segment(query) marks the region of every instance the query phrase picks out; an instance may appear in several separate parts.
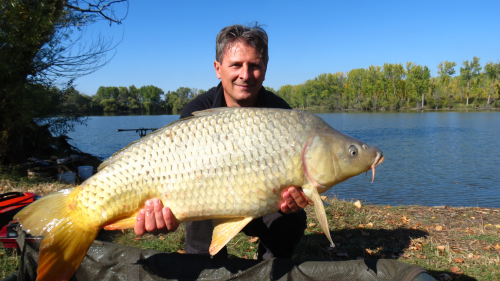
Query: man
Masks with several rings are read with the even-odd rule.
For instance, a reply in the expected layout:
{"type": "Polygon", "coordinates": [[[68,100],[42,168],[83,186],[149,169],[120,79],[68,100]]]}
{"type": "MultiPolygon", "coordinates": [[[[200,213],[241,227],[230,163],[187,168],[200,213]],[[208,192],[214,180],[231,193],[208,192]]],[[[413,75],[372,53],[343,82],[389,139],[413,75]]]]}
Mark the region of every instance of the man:
{"type": "MultiPolygon", "coordinates": [[[[199,96],[184,107],[180,118],[191,117],[193,112],[216,107],[266,107],[292,109],[285,101],[271,92],[265,90],[262,86],[267,68],[268,58],[268,40],[266,32],[258,26],[248,27],[236,25],[223,28],[216,37],[216,58],[214,65],[216,75],[221,81],[218,86],[199,96]]],[[[312,203],[304,194],[301,188],[291,187],[282,193],[281,211],[253,220],[243,230],[247,235],[259,237],[258,259],[281,258],[291,258],[294,250],[303,235],[306,225],[306,216],[303,208],[312,203]]],[[[165,233],[174,230],[179,226],[169,208],[163,206],[159,199],[148,200],[145,210],[140,210],[134,230],[138,236],[146,232],[165,233]]],[[[186,223],[186,253],[197,254],[208,254],[212,236],[213,228],[212,220],[206,220],[186,223]]],[[[217,256],[227,256],[227,249],[223,248],[217,256]]]]}

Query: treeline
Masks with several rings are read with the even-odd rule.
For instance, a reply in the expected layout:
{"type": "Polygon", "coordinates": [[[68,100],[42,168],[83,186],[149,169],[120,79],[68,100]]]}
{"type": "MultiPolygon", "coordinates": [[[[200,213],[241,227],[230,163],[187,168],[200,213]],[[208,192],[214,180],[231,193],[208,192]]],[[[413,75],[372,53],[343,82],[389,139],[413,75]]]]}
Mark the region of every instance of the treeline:
{"type": "Polygon", "coordinates": [[[178,114],[187,103],[197,96],[207,91],[192,88],[182,87],[174,91],[169,91],[166,93],[160,88],[151,85],[138,88],[132,85],[127,88],[122,86],[117,87],[113,86],[108,87],[100,86],[95,95],[91,96],[79,93],[75,88],[69,88],[66,92],[66,109],[76,112],[113,112],[120,111],[143,112],[164,112],[178,114]]]}
{"type": "Polygon", "coordinates": [[[500,107],[500,63],[488,63],[482,68],[479,57],[475,57],[470,61],[464,61],[457,74],[455,62],[441,62],[438,66],[438,76],[432,78],[428,67],[409,62],[404,65],[386,63],[382,66],[371,66],[367,68],[354,69],[348,72],[342,72],[322,74],[302,84],[281,86],[275,93],[283,98],[294,108],[305,108],[376,110],[410,108],[428,108],[432,109],[466,107],[500,107]]]}
{"type": "MultiPolygon", "coordinates": [[[[455,62],[444,61],[438,65],[438,76],[432,78],[428,67],[409,62],[404,66],[400,63],[394,64],[386,63],[382,66],[371,66],[367,68],[354,69],[350,71],[324,74],[298,85],[285,85],[276,90],[269,87],[265,87],[285,99],[293,108],[310,109],[394,110],[405,108],[426,108],[430,109],[470,107],[500,107],[500,63],[487,63],[483,69],[477,56],[470,61],[464,61],[457,74],[455,62]]],[[[198,95],[207,91],[184,87],[166,93],[156,86],[145,86],[137,88],[133,85],[128,87],[100,87],[94,96],[83,95],[71,87],[67,92],[67,107],[77,112],[103,112],[126,111],[179,113],[186,104],[198,95]]]]}

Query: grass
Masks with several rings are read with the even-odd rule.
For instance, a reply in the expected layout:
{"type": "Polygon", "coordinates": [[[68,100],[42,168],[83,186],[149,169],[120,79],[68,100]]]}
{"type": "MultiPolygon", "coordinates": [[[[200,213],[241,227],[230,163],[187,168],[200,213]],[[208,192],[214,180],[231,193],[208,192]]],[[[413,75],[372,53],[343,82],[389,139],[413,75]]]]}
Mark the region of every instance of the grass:
{"type": "MultiPolygon", "coordinates": [[[[303,238],[295,251],[294,259],[302,261],[341,261],[362,258],[375,258],[396,259],[402,262],[423,266],[435,279],[448,275],[454,280],[500,280],[500,209],[473,207],[466,208],[411,206],[393,206],[364,204],[359,208],[352,202],[330,198],[325,200],[330,204],[326,209],[332,237],[336,245],[334,249],[329,248],[329,243],[318,224],[312,207],[305,208],[308,214],[308,227],[303,238]]],[[[133,247],[170,252],[184,252],[184,225],[175,232],[165,235],[155,236],[148,234],[138,238],[132,230],[108,232],[104,231],[100,234],[99,239],[133,247]]],[[[31,190],[41,195],[70,186],[56,181],[28,181],[0,175],[0,188],[2,193],[14,190],[31,190]]],[[[228,243],[228,251],[231,257],[236,258],[252,259],[257,251],[258,239],[240,233],[228,243]]],[[[16,253],[7,251],[0,247],[0,278],[5,277],[19,266],[19,259],[16,253]]]]}

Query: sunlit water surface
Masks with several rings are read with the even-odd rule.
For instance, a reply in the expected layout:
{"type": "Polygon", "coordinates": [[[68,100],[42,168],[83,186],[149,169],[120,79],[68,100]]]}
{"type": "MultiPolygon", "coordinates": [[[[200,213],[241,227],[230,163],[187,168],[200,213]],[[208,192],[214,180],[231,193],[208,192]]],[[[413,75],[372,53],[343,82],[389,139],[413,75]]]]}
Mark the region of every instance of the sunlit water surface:
{"type": "MultiPolygon", "coordinates": [[[[367,176],[361,175],[333,187],[327,194],[345,199],[359,199],[363,201],[378,204],[403,205],[409,204],[430,205],[500,207],[500,112],[415,112],[413,113],[327,113],[317,114],[335,129],[361,140],[370,145],[375,145],[382,149],[386,160],[376,170],[375,182],[371,183],[371,171],[367,176]]],[[[106,158],[140,137],[134,132],[117,132],[117,129],[148,128],[159,128],[177,119],[178,115],[156,115],[152,116],[100,116],[90,117],[87,126],[79,126],[69,136],[73,139],[76,146],[83,151],[106,158]]]]}

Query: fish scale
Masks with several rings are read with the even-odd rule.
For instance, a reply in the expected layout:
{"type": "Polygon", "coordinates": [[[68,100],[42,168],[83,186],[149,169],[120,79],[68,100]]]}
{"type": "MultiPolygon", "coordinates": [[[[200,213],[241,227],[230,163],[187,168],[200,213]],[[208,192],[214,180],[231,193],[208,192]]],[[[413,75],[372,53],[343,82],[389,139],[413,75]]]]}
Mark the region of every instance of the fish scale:
{"type": "Polygon", "coordinates": [[[205,118],[190,119],[162,129],[151,135],[149,139],[135,144],[118,160],[109,165],[81,185],[82,191],[77,200],[90,216],[94,216],[103,224],[117,214],[106,199],[98,195],[107,190],[119,201],[125,201],[132,190],[149,195],[129,198],[128,207],[121,210],[125,213],[134,211],[148,197],[159,197],[180,221],[189,221],[191,217],[208,219],[227,215],[248,215],[248,203],[257,209],[251,216],[256,217],[278,210],[281,190],[289,186],[300,186],[303,181],[300,157],[303,147],[294,143],[299,143],[304,136],[298,135],[291,136],[294,146],[281,137],[292,131],[304,132],[302,128],[296,128],[299,115],[296,111],[287,111],[283,114],[271,115],[267,114],[268,110],[257,110],[250,115],[244,110],[221,114],[205,118]],[[192,186],[206,190],[205,196],[212,196],[204,202],[205,207],[213,211],[206,213],[198,208],[200,200],[186,200],[186,189],[192,186]],[[162,174],[156,169],[151,170],[151,166],[164,167],[168,175],[170,171],[177,177],[170,177],[165,180],[156,177],[162,174]],[[141,167],[138,174],[129,174],[127,178],[117,170],[136,170],[139,162],[141,167]],[[246,193],[251,193],[250,202],[242,205],[239,199],[246,193]],[[286,167],[296,167],[291,171],[279,170],[277,166],[286,167]],[[234,124],[238,131],[229,131],[229,124],[234,124]],[[238,152],[234,152],[233,141],[237,140],[238,152]],[[239,186],[232,192],[228,191],[227,186],[239,186]],[[193,157],[193,152],[206,156],[201,158],[193,157]],[[203,132],[197,136],[192,129],[203,132]],[[223,130],[219,123],[226,125],[227,129],[223,130]],[[265,124],[266,131],[262,131],[261,124],[265,124]],[[250,174],[258,175],[242,180],[250,174]],[[98,206],[110,206],[109,210],[98,206]],[[82,198],[91,198],[90,202],[82,198]],[[143,186],[148,186],[147,193],[143,186]],[[102,204],[96,205],[96,200],[102,204]],[[282,142],[276,141],[281,138],[282,142]]]}

